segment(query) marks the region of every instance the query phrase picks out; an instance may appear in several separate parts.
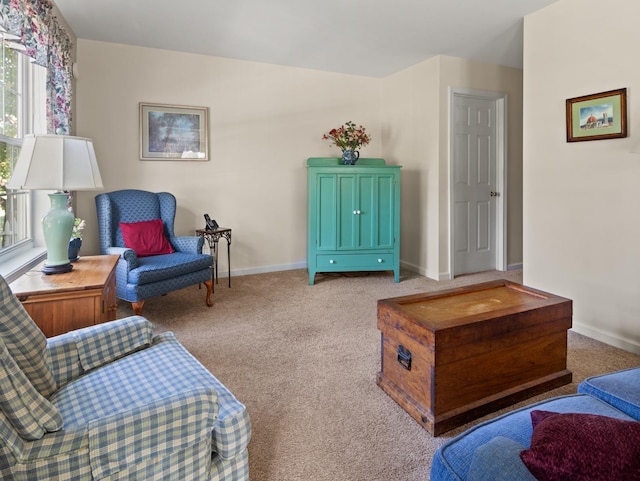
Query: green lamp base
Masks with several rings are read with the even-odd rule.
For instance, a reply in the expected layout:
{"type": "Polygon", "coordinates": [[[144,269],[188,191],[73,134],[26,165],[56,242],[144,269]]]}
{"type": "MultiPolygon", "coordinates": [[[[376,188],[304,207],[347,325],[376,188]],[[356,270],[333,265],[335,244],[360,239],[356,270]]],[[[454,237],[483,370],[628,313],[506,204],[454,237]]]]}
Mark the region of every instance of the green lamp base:
{"type": "Polygon", "coordinates": [[[42,221],[43,232],[47,249],[47,260],[43,268],[41,269],[44,274],[58,274],[71,271],[73,267],[68,258],[68,247],[74,221],[74,216],[67,208],[68,193],[60,192],[56,192],[49,195],[51,203],[51,209],[43,216],[42,221]]]}

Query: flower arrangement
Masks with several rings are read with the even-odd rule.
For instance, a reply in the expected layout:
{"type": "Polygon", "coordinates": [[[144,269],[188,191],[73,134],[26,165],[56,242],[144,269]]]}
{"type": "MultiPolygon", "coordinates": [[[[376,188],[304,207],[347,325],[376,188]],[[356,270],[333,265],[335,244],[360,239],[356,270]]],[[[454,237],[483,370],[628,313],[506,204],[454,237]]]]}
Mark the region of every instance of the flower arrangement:
{"type": "Polygon", "coordinates": [[[326,140],[331,140],[332,144],[334,144],[343,151],[348,150],[356,150],[362,146],[366,145],[370,142],[371,138],[366,132],[364,127],[360,126],[356,127],[355,123],[349,121],[338,128],[331,129],[328,134],[324,134],[322,138],[326,140]]]}
{"type": "Polygon", "coordinates": [[[71,236],[71,240],[78,238],[78,239],[82,239],[82,232],[84,229],[86,225],[85,220],[84,220],[80,218],[75,218],[71,236]]]}

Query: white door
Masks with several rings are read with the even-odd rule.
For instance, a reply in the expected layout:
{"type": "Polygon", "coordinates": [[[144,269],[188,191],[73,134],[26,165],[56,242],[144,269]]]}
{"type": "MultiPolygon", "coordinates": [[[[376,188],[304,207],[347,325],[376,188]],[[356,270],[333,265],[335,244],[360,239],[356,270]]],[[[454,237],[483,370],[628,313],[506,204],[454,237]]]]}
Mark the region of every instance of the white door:
{"type": "Polygon", "coordinates": [[[498,156],[502,148],[498,139],[503,130],[496,127],[499,121],[503,121],[503,116],[497,112],[498,104],[496,99],[453,92],[452,105],[451,184],[452,245],[453,275],[457,275],[496,269],[498,264],[497,252],[502,249],[501,239],[502,225],[498,226],[499,218],[499,209],[502,205],[501,193],[497,186],[502,184],[498,164],[498,156]]]}

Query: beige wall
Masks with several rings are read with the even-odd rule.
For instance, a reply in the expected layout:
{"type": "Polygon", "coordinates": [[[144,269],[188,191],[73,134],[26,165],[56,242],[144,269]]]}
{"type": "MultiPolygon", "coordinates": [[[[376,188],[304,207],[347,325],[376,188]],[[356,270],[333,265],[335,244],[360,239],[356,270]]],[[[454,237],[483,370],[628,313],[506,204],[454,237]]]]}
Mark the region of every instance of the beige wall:
{"type": "MultiPolygon", "coordinates": [[[[509,94],[509,134],[510,210],[508,263],[521,263],[520,153],[521,149],[521,71],[446,57],[433,58],[385,79],[378,79],[84,40],[79,40],[77,49],[76,134],[93,138],[106,191],[128,188],[173,192],[178,199],[177,234],[189,234],[203,225],[202,213],[207,212],[220,223],[233,229],[232,271],[237,274],[306,267],[306,157],[339,155],[339,150],[321,139],[322,134],[350,119],[366,126],[373,138],[372,143],[361,150],[362,157],[385,157],[390,164],[402,164],[402,211],[401,258],[403,266],[437,279],[448,276],[448,87],[501,91],[509,94]],[[139,161],[138,105],[140,101],[182,105],[207,106],[210,110],[210,162],[139,161]]],[[[94,198],[96,192],[79,192],[77,214],[90,222],[82,245],[84,254],[98,253],[94,198]]],[[[226,270],[226,257],[221,255],[221,273],[226,270]]]]}
{"type": "MultiPolygon", "coordinates": [[[[381,157],[380,80],[370,78],[91,41],[79,40],[77,50],[79,73],[76,83],[77,105],[77,134],[93,138],[106,191],[129,188],[172,192],[177,198],[176,234],[187,235],[204,226],[203,213],[207,212],[222,225],[233,228],[232,270],[239,274],[306,266],[306,158],[318,156],[338,156],[340,151],[321,138],[323,133],[349,120],[365,125],[374,140],[361,151],[362,157],[381,157]],[[140,101],[209,107],[210,162],[139,160],[138,105],[140,101]]],[[[98,247],[94,200],[95,192],[79,192],[77,212],[89,222],[82,252],[97,253],[98,247]]],[[[226,256],[221,256],[221,273],[226,271],[226,256]]]]}
{"type": "Polygon", "coordinates": [[[434,279],[450,279],[449,194],[449,117],[450,89],[469,89],[507,94],[507,172],[508,178],[507,217],[507,265],[519,265],[522,261],[522,70],[478,63],[440,55],[383,79],[383,156],[403,165],[402,256],[403,265],[434,279]]]}
{"type": "Polygon", "coordinates": [[[574,299],[574,330],[640,354],[640,218],[638,212],[640,185],[640,136],[634,127],[640,107],[640,67],[636,59],[640,36],[637,21],[640,16],[640,4],[635,0],[563,0],[525,18],[524,85],[524,279],[526,284],[574,299]],[[567,143],[565,125],[565,99],[626,87],[628,93],[629,137],[622,139],[567,143]]]}
{"type": "Polygon", "coordinates": [[[401,258],[403,266],[434,279],[438,279],[439,228],[438,230],[438,154],[439,150],[438,135],[440,111],[438,97],[440,58],[433,58],[388,77],[382,82],[383,116],[382,138],[383,142],[383,157],[403,166],[401,173],[401,206],[401,258]]]}

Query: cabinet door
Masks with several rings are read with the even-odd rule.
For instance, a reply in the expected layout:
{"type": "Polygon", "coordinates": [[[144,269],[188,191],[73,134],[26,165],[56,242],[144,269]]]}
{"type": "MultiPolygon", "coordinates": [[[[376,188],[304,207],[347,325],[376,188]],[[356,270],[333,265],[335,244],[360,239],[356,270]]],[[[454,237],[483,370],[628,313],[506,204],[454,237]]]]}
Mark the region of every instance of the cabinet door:
{"type": "Polygon", "coordinates": [[[350,250],[357,248],[357,218],[356,201],[358,193],[357,184],[357,175],[337,175],[338,187],[338,216],[337,239],[337,248],[341,250],[350,250]]]}
{"type": "Polygon", "coordinates": [[[22,302],[27,312],[34,321],[47,337],[56,336],[77,329],[93,325],[100,322],[102,292],[96,289],[57,293],[32,296],[22,302]]]}
{"type": "Polygon", "coordinates": [[[315,242],[318,250],[336,250],[337,246],[337,199],[337,176],[334,174],[318,174],[315,186],[315,203],[314,214],[312,221],[315,225],[311,227],[315,230],[316,237],[315,242]]]}
{"type": "Polygon", "coordinates": [[[383,248],[388,249],[393,247],[395,239],[394,232],[394,195],[395,183],[393,175],[381,174],[361,175],[358,179],[358,184],[356,212],[357,226],[355,235],[358,249],[378,249],[383,248]]]}
{"type": "Polygon", "coordinates": [[[374,204],[375,214],[372,218],[372,225],[368,226],[371,230],[372,246],[379,248],[393,248],[395,244],[395,222],[396,210],[395,202],[396,196],[395,189],[399,187],[396,184],[396,176],[391,174],[380,174],[375,176],[375,195],[372,200],[374,204]]]}
{"type": "Polygon", "coordinates": [[[395,178],[393,174],[381,173],[361,174],[318,174],[315,189],[316,215],[312,220],[315,224],[318,251],[332,251],[341,250],[393,248],[395,241],[394,228],[395,205],[395,178]]]}
{"type": "Polygon", "coordinates": [[[356,247],[363,249],[369,249],[377,247],[376,227],[378,223],[377,220],[377,192],[376,185],[377,175],[358,175],[358,186],[355,216],[357,223],[355,236],[356,238],[356,247]]]}

